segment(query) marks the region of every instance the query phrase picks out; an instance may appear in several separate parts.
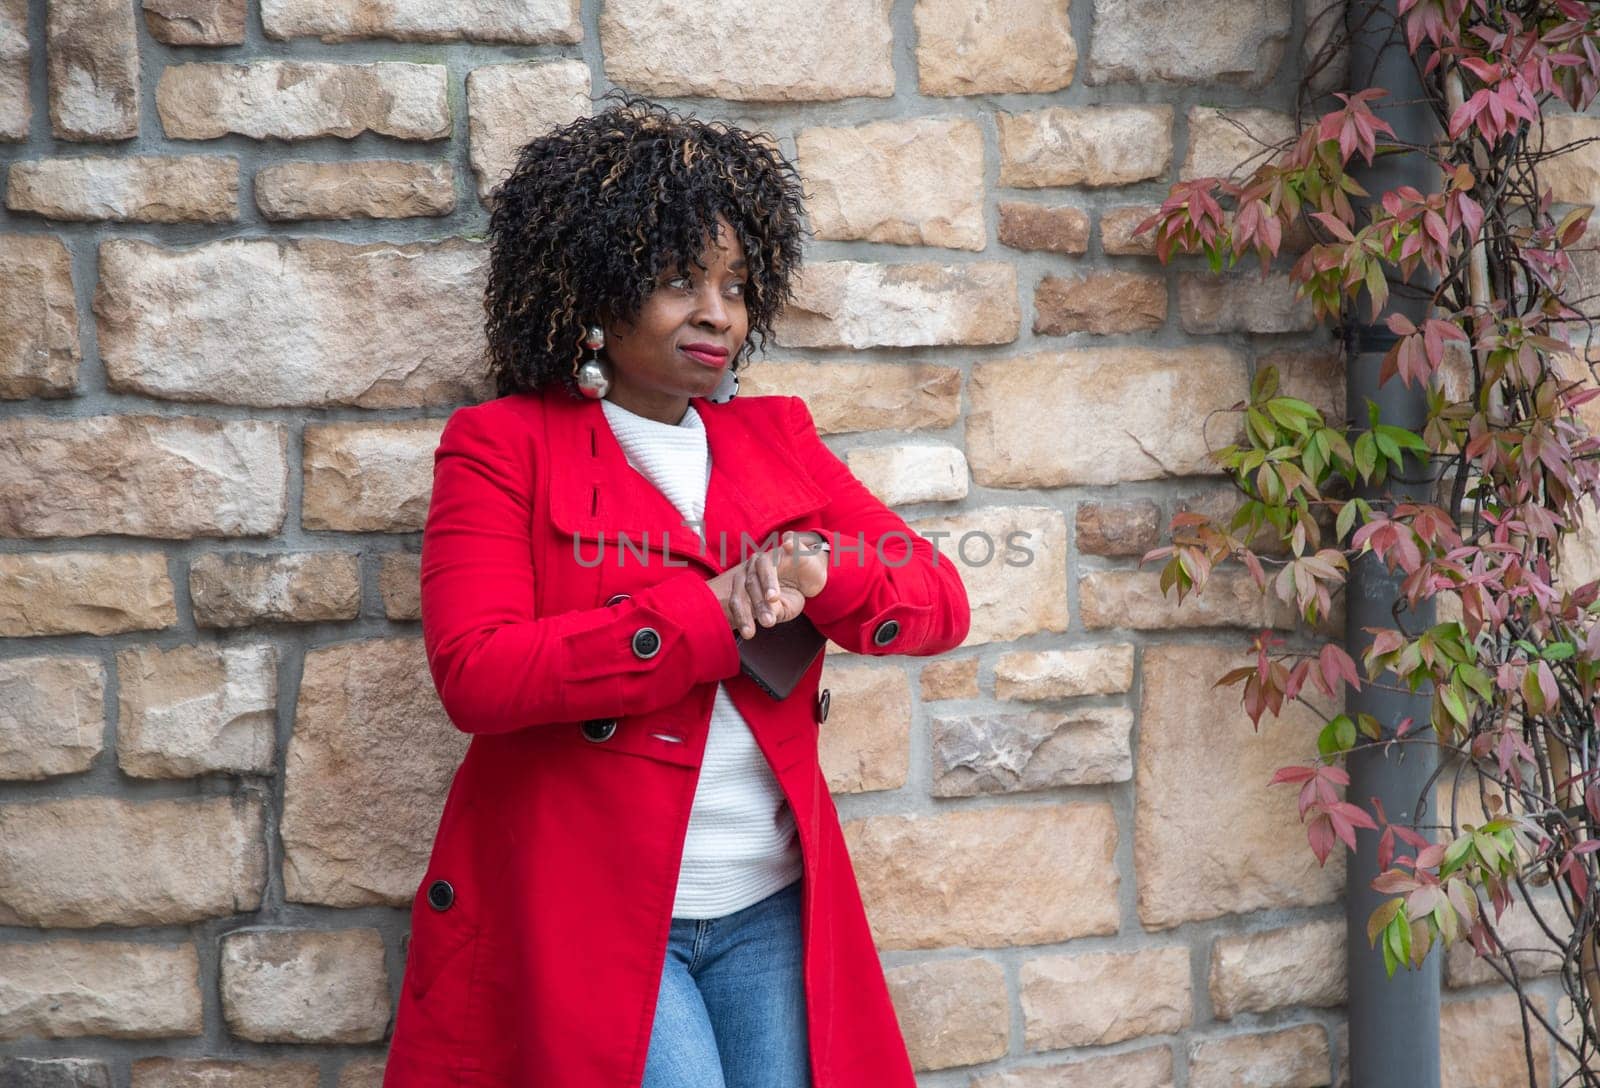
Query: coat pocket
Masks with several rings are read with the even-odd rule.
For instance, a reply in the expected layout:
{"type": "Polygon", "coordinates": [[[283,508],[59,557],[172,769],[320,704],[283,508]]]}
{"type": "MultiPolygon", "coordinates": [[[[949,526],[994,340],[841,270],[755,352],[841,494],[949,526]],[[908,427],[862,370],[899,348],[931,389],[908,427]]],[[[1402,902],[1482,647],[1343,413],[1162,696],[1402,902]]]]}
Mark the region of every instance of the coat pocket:
{"type": "Polygon", "coordinates": [[[465,954],[473,945],[478,933],[478,914],[473,890],[442,868],[428,872],[415,894],[411,918],[412,924],[407,956],[406,983],[415,999],[422,1000],[446,972],[454,972],[460,987],[443,987],[464,993],[470,982],[472,957],[465,954]]]}

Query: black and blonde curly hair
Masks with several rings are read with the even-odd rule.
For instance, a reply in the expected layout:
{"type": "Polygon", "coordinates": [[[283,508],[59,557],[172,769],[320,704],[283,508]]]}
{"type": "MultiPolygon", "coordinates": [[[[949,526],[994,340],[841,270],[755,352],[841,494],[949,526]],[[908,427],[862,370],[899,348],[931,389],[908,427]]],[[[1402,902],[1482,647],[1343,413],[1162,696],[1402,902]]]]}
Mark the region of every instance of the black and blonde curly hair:
{"type": "Polygon", "coordinates": [[[718,121],[703,122],[626,92],[610,108],[551,130],[524,145],[509,176],[493,191],[489,230],[491,247],[485,299],[488,371],[500,396],[561,385],[578,397],[572,370],[586,353],[581,344],[586,328],[600,319],[632,322],[664,269],[706,268],[700,257],[715,231],[717,215],[725,216],[743,246],[750,278],[745,293],[750,332],[731,364],[737,371],[756,346],[764,347],[774,319],[792,297],[792,278],[800,264],[804,229],[802,187],[795,167],[759,134],[718,121]]]}

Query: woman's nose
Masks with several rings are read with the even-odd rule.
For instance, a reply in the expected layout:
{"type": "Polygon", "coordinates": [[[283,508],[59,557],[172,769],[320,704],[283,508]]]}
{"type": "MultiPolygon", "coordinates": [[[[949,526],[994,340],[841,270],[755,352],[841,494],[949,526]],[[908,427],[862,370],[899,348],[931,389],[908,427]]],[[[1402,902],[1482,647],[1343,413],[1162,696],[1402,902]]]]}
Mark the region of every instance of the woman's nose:
{"type": "Polygon", "coordinates": [[[719,292],[712,290],[702,291],[700,304],[696,317],[698,322],[719,329],[726,329],[730,323],[729,308],[719,292]]]}

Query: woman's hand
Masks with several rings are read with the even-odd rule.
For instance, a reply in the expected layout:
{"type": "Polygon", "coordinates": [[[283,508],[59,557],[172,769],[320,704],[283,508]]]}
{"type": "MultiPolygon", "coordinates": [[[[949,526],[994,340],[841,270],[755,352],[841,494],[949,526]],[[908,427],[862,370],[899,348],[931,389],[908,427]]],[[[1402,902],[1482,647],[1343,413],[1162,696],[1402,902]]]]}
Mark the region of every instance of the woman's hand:
{"type": "Polygon", "coordinates": [[[828,552],[814,546],[823,538],[815,532],[798,533],[786,532],[777,548],[756,553],[711,580],[710,585],[722,601],[730,623],[746,639],[754,637],[757,625],[770,626],[790,620],[801,614],[806,600],[820,591],[827,579],[828,552]]]}

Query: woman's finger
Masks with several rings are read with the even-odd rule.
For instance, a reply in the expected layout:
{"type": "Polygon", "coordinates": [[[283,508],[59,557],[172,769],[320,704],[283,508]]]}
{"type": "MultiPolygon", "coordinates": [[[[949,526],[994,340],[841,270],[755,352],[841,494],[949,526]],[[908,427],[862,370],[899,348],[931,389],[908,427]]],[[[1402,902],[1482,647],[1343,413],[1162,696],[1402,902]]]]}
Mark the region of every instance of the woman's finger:
{"type": "Polygon", "coordinates": [[[742,567],[740,575],[734,578],[729,594],[730,609],[741,636],[747,639],[752,638],[755,633],[754,614],[747,584],[748,576],[748,560],[742,567]]]}
{"type": "Polygon", "coordinates": [[[765,553],[757,553],[747,562],[745,587],[756,613],[764,625],[770,625],[773,621],[771,606],[766,594],[765,584],[766,576],[765,569],[770,569],[770,557],[765,553]]]}

